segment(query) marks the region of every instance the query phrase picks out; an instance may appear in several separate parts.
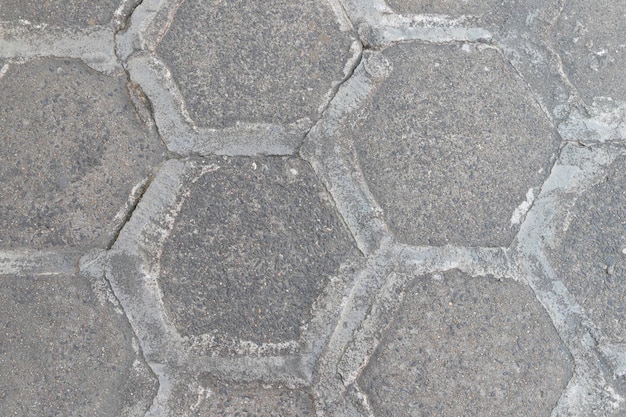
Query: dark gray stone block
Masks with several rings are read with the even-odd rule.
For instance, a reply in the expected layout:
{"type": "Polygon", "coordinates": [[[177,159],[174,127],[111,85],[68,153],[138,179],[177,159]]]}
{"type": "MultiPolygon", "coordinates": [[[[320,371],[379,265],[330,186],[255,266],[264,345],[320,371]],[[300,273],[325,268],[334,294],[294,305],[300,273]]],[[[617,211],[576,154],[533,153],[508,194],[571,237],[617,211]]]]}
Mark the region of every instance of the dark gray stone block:
{"type": "Polygon", "coordinates": [[[360,386],[365,389],[371,405],[377,416],[455,415],[488,416],[522,415],[529,416],[547,416],[555,405],[572,374],[572,361],[549,318],[528,288],[519,283],[485,277],[473,278],[454,270],[449,272],[416,278],[407,290],[397,316],[384,335],[380,344],[359,380],[360,386]]]}
{"type": "Polygon", "coordinates": [[[186,376],[175,386],[170,407],[172,415],[188,415],[189,411],[198,416],[271,416],[275,417],[290,416],[296,417],[315,416],[315,410],[311,396],[305,389],[290,389],[280,385],[270,386],[266,384],[250,383],[219,382],[206,373],[196,377],[186,376]]]}
{"type": "Polygon", "coordinates": [[[216,334],[222,338],[268,343],[297,340],[301,326],[310,318],[312,303],[322,292],[330,276],[334,275],[343,261],[357,253],[354,243],[334,209],[331,199],[306,162],[292,158],[231,158],[221,157],[201,161],[198,166],[198,178],[188,178],[188,190],[182,192],[185,198],[170,235],[163,245],[159,283],[163,291],[165,309],[182,335],[216,334]],[[207,172],[201,174],[202,166],[207,172]]]}
{"type": "Polygon", "coordinates": [[[364,108],[352,115],[346,127],[348,133],[354,140],[359,161],[369,187],[383,210],[390,228],[401,242],[420,245],[509,246],[519,227],[519,218],[513,219],[514,210],[527,198],[529,189],[539,187],[547,176],[559,143],[553,127],[533,99],[524,82],[495,50],[456,45],[432,45],[417,43],[407,43],[388,48],[382,53],[394,65],[391,75],[384,81],[364,108]]]}
{"type": "Polygon", "coordinates": [[[491,12],[502,3],[500,0],[487,0],[483,1],[477,0],[465,0],[461,1],[455,0],[387,0],[388,5],[397,12],[403,14],[439,14],[448,15],[453,17],[457,17],[461,15],[482,15],[491,12]]]}
{"type": "Polygon", "coordinates": [[[349,31],[341,31],[335,15],[325,2],[310,0],[295,3],[283,0],[275,0],[253,3],[242,1],[210,1],[188,0],[181,5],[168,32],[157,50],[171,69],[186,102],[190,116],[200,126],[217,128],[232,126],[237,122],[287,124],[303,118],[316,120],[328,97],[324,97],[347,75],[343,70],[353,53],[350,48],[354,38],[349,31]]]}
{"type": "Polygon", "coordinates": [[[104,0],[100,1],[78,0],[50,0],[46,1],[28,0],[4,0],[0,6],[0,21],[9,21],[26,20],[34,24],[47,24],[62,27],[87,27],[97,25],[105,25],[111,20],[116,9],[120,4],[122,0],[104,0]]]}
{"type": "Polygon", "coordinates": [[[0,237],[0,247],[8,248],[26,246],[37,248],[65,246],[106,246],[114,236],[117,228],[125,216],[125,206],[133,188],[152,172],[152,167],[161,162],[164,149],[155,131],[143,125],[129,101],[123,77],[110,77],[99,74],[78,61],[51,59],[32,60],[22,65],[11,64],[6,74],[0,81],[0,158],[3,162],[0,166],[0,228],[4,231],[0,237]]]}
{"type": "Polygon", "coordinates": [[[145,408],[156,393],[157,385],[144,364],[139,361],[132,347],[132,333],[125,318],[116,312],[110,303],[101,304],[88,281],[80,276],[62,275],[40,276],[0,276],[0,367],[2,374],[0,381],[0,414],[4,416],[119,416],[123,409],[138,409],[133,405],[142,401],[145,408]]]}

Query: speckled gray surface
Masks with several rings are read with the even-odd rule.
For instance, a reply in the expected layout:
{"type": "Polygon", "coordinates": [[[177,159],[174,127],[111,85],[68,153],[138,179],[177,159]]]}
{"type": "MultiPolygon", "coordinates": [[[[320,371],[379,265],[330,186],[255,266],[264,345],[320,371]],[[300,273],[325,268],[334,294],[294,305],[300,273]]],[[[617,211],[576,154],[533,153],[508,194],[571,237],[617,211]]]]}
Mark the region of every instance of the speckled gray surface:
{"type": "Polygon", "coordinates": [[[359,162],[367,183],[384,212],[385,220],[400,241],[417,245],[508,246],[518,229],[519,219],[512,218],[513,211],[524,201],[530,189],[538,189],[548,174],[558,148],[558,139],[555,131],[531,97],[524,82],[494,49],[475,49],[467,45],[436,46],[417,43],[407,43],[386,49],[383,54],[393,68],[390,75],[374,94],[370,102],[348,120],[346,128],[354,141],[359,162]]]}
{"type": "Polygon", "coordinates": [[[549,252],[549,257],[559,277],[599,327],[604,335],[613,343],[626,343],[626,214],[624,210],[626,203],[625,173],[626,161],[623,157],[614,162],[590,189],[573,202],[573,206],[558,224],[558,242],[549,252]]]}
{"type": "Polygon", "coordinates": [[[181,333],[185,335],[215,333],[220,337],[233,338],[262,343],[297,340],[301,328],[310,320],[310,308],[329,279],[336,274],[341,262],[356,255],[356,248],[347,230],[333,208],[331,199],[307,163],[296,158],[221,158],[199,161],[198,171],[208,167],[210,171],[195,177],[190,175],[188,193],[170,235],[164,244],[160,280],[165,307],[181,333]]]}
{"type": "Polygon", "coordinates": [[[376,415],[393,416],[434,415],[479,415],[484,416],[515,415],[521,410],[528,416],[546,416],[556,403],[572,374],[572,361],[549,319],[529,289],[522,285],[510,281],[502,282],[493,277],[473,278],[456,270],[414,278],[407,289],[396,318],[388,329],[363,376],[359,382],[368,395],[376,415]]]}
{"type": "Polygon", "coordinates": [[[411,14],[415,15],[424,14],[438,14],[449,15],[453,17],[466,16],[464,15],[474,16],[478,16],[489,13],[498,7],[501,2],[496,0],[479,1],[473,0],[465,0],[461,1],[449,0],[389,0],[387,4],[395,11],[402,14],[411,14]]]}
{"type": "Polygon", "coordinates": [[[88,27],[98,25],[106,25],[113,19],[114,13],[120,4],[119,0],[107,0],[95,2],[80,0],[63,1],[59,0],[42,1],[24,0],[4,0],[0,6],[0,21],[27,21],[35,25],[42,24],[64,27],[88,27]]]}
{"type": "Polygon", "coordinates": [[[185,99],[190,116],[199,126],[222,127],[231,126],[238,122],[290,123],[303,118],[316,120],[327,100],[326,96],[345,76],[344,67],[351,54],[350,48],[354,37],[349,31],[340,31],[340,26],[329,5],[324,2],[309,0],[297,3],[280,0],[265,2],[262,7],[242,1],[229,2],[188,0],[182,3],[167,33],[156,51],[170,67],[185,99]]]}
{"type": "Polygon", "coordinates": [[[597,3],[596,7],[589,9],[587,3],[580,1],[567,2],[558,18],[551,38],[563,62],[563,69],[577,88],[582,98],[590,105],[595,97],[610,97],[616,100],[622,101],[626,100],[626,77],[623,68],[626,63],[626,46],[623,41],[626,31],[623,12],[626,7],[626,1],[604,1],[597,3]]]}
{"type": "Polygon", "coordinates": [[[143,125],[129,100],[124,77],[110,77],[99,74],[77,60],[38,59],[22,64],[11,65],[1,80],[0,134],[4,141],[0,153],[4,162],[0,168],[0,178],[3,184],[0,203],[1,247],[21,247],[42,248],[46,247],[106,245],[113,237],[124,216],[125,206],[133,188],[154,172],[152,168],[161,161],[165,150],[155,131],[143,125]]]}
{"type": "Polygon", "coordinates": [[[79,415],[137,417],[238,415],[370,417],[432,415],[577,417],[626,415],[625,264],[626,99],[624,93],[623,0],[590,5],[576,0],[496,1],[275,0],[254,4],[237,1],[155,0],[7,2],[0,4],[0,299],[0,416],[79,415]]]}
{"type": "Polygon", "coordinates": [[[146,410],[145,398],[156,394],[157,382],[139,356],[133,351],[132,332],[120,310],[116,311],[110,304],[102,302],[92,288],[88,280],[80,276],[62,276],[10,275],[1,277],[0,304],[2,332],[0,336],[0,365],[4,371],[0,383],[0,405],[3,415],[10,416],[60,415],[73,416],[89,415],[117,416],[134,403],[143,401],[138,410],[146,410]]]}

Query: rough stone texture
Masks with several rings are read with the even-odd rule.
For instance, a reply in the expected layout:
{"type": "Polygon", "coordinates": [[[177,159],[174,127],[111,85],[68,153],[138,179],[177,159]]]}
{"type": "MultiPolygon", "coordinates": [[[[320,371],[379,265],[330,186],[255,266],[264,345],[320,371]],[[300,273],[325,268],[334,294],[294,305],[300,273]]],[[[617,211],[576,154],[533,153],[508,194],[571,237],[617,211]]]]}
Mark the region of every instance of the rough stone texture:
{"type": "Polygon", "coordinates": [[[474,0],[386,0],[390,7],[399,13],[406,14],[441,14],[453,16],[464,15],[481,15],[490,12],[502,3],[500,0],[485,0],[487,1],[474,0]]]}
{"type": "Polygon", "coordinates": [[[0,416],[210,416],[219,415],[438,416],[626,416],[625,257],[625,149],[624,0],[585,3],[579,0],[427,0],[387,1],[404,18],[388,13],[384,0],[324,0],[248,2],[237,0],[0,1],[0,302],[0,416]],[[353,18],[365,50],[356,71],[357,33],[336,20],[342,9],[353,18]],[[174,152],[165,163],[157,128],[174,152]],[[307,158],[317,173],[302,159],[262,155],[289,155],[307,158]]]}
{"type": "Polygon", "coordinates": [[[104,0],[95,2],[87,0],[50,0],[46,1],[30,0],[4,0],[0,6],[0,21],[15,21],[19,19],[26,20],[34,24],[46,24],[64,27],[87,27],[97,25],[106,25],[112,18],[114,12],[122,0],[104,0]]]}
{"type": "Polygon", "coordinates": [[[288,123],[307,117],[313,120],[317,119],[320,106],[325,104],[325,95],[344,77],[343,68],[351,54],[349,50],[353,39],[350,33],[340,31],[334,15],[325,2],[310,0],[299,2],[276,0],[254,3],[241,0],[224,2],[214,1],[187,0],[182,4],[158,51],[171,68],[185,99],[190,116],[199,126],[218,127],[233,126],[237,121],[246,122],[288,123]]]}
{"type": "Polygon", "coordinates": [[[626,36],[626,25],[624,14],[626,7],[626,0],[607,0],[595,2],[593,7],[589,7],[589,3],[579,0],[567,1],[553,32],[553,41],[561,57],[565,73],[587,103],[591,104],[594,97],[603,96],[626,101],[626,73],[623,69],[626,65],[626,45],[623,40],[626,36]]]}
{"type": "Polygon", "coordinates": [[[551,37],[554,30],[554,24],[564,3],[559,0],[533,0],[519,2],[513,1],[502,2],[500,6],[483,16],[478,24],[491,32],[506,60],[510,62],[522,76],[535,97],[544,107],[554,119],[561,120],[567,117],[568,102],[571,92],[571,85],[563,78],[561,60],[552,47],[551,37]]]}
{"type": "Polygon", "coordinates": [[[392,74],[379,88],[370,102],[354,116],[348,126],[349,133],[354,139],[359,160],[369,187],[383,209],[390,228],[402,242],[423,245],[508,246],[519,227],[511,221],[515,209],[525,200],[529,188],[540,186],[547,174],[558,145],[558,140],[550,123],[529,95],[524,83],[495,50],[478,50],[452,45],[431,45],[412,43],[392,47],[384,51],[384,55],[393,65],[392,74]]]}
{"type": "Polygon", "coordinates": [[[454,270],[443,274],[435,274],[415,279],[408,289],[396,319],[387,330],[369,365],[360,378],[360,384],[365,390],[377,416],[453,416],[462,415],[485,416],[519,415],[521,409],[524,416],[548,416],[571,376],[572,366],[569,356],[548,317],[527,287],[511,281],[500,281],[485,277],[473,278],[454,270]]]}
{"type": "Polygon", "coordinates": [[[11,65],[0,83],[0,158],[3,162],[0,166],[0,228],[4,231],[0,237],[0,247],[8,248],[24,246],[35,248],[62,246],[106,246],[113,237],[117,226],[123,218],[125,204],[133,187],[151,172],[151,167],[161,161],[163,148],[155,132],[142,125],[128,98],[124,79],[104,76],[73,60],[41,59],[21,65],[11,65]]]}
{"type": "Polygon", "coordinates": [[[262,159],[221,157],[203,161],[203,165],[210,170],[189,186],[188,197],[184,202],[171,234],[164,244],[160,278],[166,310],[174,320],[179,331],[186,336],[210,333],[262,343],[297,340],[300,326],[309,318],[311,304],[320,293],[329,277],[336,272],[341,262],[356,252],[354,244],[334,209],[330,198],[316,178],[308,164],[299,159],[273,157],[262,159]]]}
{"type": "Polygon", "coordinates": [[[558,276],[602,331],[609,340],[618,343],[626,343],[626,214],[624,207],[626,200],[626,159],[621,158],[614,164],[601,181],[576,199],[575,205],[557,229],[562,231],[557,245],[549,251],[549,256],[558,276]]]}
{"type": "Polygon", "coordinates": [[[0,367],[2,374],[0,381],[0,414],[4,416],[118,416],[122,409],[142,399],[151,398],[156,392],[156,381],[148,381],[134,378],[134,361],[136,356],[131,346],[132,334],[124,317],[115,312],[110,304],[101,305],[87,281],[79,276],[0,276],[0,367]]]}
{"type": "Polygon", "coordinates": [[[294,390],[279,386],[273,387],[255,383],[234,384],[225,382],[217,382],[208,375],[202,375],[198,378],[184,377],[185,382],[177,385],[174,395],[175,400],[171,404],[174,416],[270,416],[274,417],[291,416],[295,417],[314,416],[315,412],[311,397],[305,390],[294,390]]]}

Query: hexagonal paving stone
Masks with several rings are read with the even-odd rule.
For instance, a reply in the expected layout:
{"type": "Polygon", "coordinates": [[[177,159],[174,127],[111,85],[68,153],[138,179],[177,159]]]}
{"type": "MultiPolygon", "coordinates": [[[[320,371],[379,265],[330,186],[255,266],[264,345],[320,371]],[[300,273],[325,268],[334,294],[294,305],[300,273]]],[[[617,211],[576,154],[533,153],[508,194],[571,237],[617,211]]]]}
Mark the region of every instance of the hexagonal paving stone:
{"type": "Polygon", "coordinates": [[[468,46],[410,43],[392,47],[382,52],[393,65],[393,71],[364,108],[353,114],[347,128],[355,143],[358,157],[368,185],[382,208],[390,228],[402,242],[421,245],[508,246],[517,231],[519,219],[512,216],[516,208],[525,200],[530,188],[540,186],[547,175],[559,142],[553,128],[533,99],[525,84],[494,49],[474,49],[468,46]]]}
{"type": "Polygon", "coordinates": [[[46,1],[26,0],[4,0],[0,6],[0,21],[9,21],[26,20],[34,24],[48,24],[61,27],[87,27],[97,25],[105,25],[111,20],[115,11],[120,4],[122,0],[104,0],[95,2],[87,0],[51,0],[46,1]]]}
{"type": "Polygon", "coordinates": [[[0,191],[0,248],[27,246],[38,248],[58,246],[105,246],[113,237],[119,224],[125,215],[124,208],[132,188],[151,172],[151,167],[161,161],[164,149],[155,131],[145,127],[134,111],[125,88],[125,79],[104,76],[73,60],[45,59],[31,61],[22,65],[11,65],[0,83],[0,140],[3,145],[0,149],[0,181],[3,185],[0,191]]]}
{"type": "Polygon", "coordinates": [[[163,246],[159,283],[163,291],[166,311],[182,335],[215,334],[230,339],[267,343],[297,340],[301,326],[309,319],[311,305],[342,262],[356,253],[355,245],[334,209],[331,200],[307,163],[299,159],[273,157],[261,159],[219,157],[202,161],[198,166],[198,178],[189,180],[189,189],[184,191],[185,199],[172,231],[163,246]]]}
{"type": "Polygon", "coordinates": [[[603,180],[577,198],[574,206],[557,230],[563,230],[556,246],[548,250],[550,259],[557,273],[557,278],[561,280],[610,341],[621,343],[626,343],[626,213],[624,209],[626,200],[626,158],[619,158],[606,173],[603,180]]]}
{"type": "Polygon", "coordinates": [[[415,279],[408,289],[396,319],[390,326],[360,379],[358,384],[366,390],[372,407],[378,416],[403,416],[426,415],[449,416],[463,415],[490,416],[518,415],[521,409],[525,416],[548,416],[573,373],[571,359],[545,312],[527,287],[512,281],[498,281],[488,277],[473,278],[454,270],[443,274],[435,274],[415,279]]]}
{"type": "Polygon", "coordinates": [[[201,375],[197,378],[186,376],[183,381],[174,388],[170,407],[173,415],[184,416],[190,415],[197,416],[284,416],[296,417],[314,416],[315,412],[311,396],[305,390],[289,389],[281,386],[273,387],[256,383],[232,383],[215,381],[208,375],[201,375]]]}
{"type": "Polygon", "coordinates": [[[626,73],[623,69],[626,65],[626,25],[624,14],[626,7],[626,0],[606,0],[597,2],[590,8],[587,2],[579,0],[567,2],[553,31],[553,41],[563,61],[563,69],[571,81],[588,104],[592,103],[594,97],[603,96],[626,101],[626,73]]]}
{"type": "Polygon", "coordinates": [[[131,346],[132,332],[125,318],[114,311],[111,305],[99,303],[87,280],[79,276],[0,276],[0,367],[2,374],[0,381],[0,414],[4,416],[118,416],[124,408],[139,411],[133,404],[142,401],[144,410],[156,393],[157,383],[143,364],[138,361],[131,346]]]}
{"type": "Polygon", "coordinates": [[[461,1],[455,0],[386,0],[390,7],[399,13],[406,14],[440,14],[453,16],[464,15],[481,15],[490,12],[502,3],[500,0],[489,0],[485,1],[473,0],[465,0],[461,1]]]}
{"type": "Polygon", "coordinates": [[[253,3],[240,0],[227,2],[188,0],[181,5],[167,34],[158,48],[158,52],[170,67],[186,101],[191,118],[199,125],[207,127],[224,127],[234,125],[237,121],[259,123],[289,123],[306,117],[316,120],[329,92],[344,78],[343,68],[351,56],[350,46],[354,39],[351,33],[340,31],[336,18],[326,2],[313,0],[295,3],[283,0],[275,0],[253,3]]]}

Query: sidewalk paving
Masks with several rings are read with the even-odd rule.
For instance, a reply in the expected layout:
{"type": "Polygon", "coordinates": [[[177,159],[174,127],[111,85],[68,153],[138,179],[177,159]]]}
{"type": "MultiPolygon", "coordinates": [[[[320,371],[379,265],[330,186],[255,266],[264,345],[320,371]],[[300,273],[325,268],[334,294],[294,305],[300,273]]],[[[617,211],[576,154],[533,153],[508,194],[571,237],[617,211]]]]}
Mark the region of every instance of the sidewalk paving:
{"type": "Polygon", "coordinates": [[[0,0],[0,228],[0,416],[574,416],[626,416],[626,1],[568,1],[326,0],[246,2],[238,0],[188,0],[26,1],[0,0]]]}

